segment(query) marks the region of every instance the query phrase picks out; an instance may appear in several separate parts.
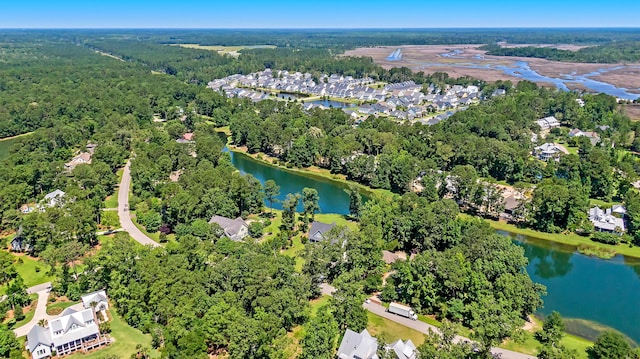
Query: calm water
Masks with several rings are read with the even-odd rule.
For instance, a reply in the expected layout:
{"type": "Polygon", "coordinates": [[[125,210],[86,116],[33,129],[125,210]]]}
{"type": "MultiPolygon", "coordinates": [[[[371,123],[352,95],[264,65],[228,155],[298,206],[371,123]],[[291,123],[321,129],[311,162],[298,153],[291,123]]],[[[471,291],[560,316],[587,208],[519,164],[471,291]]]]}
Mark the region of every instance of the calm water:
{"type": "MultiPolygon", "coordinates": [[[[635,341],[640,343],[640,260],[634,263],[619,256],[609,260],[588,257],[578,253],[572,248],[555,243],[511,234],[507,232],[498,231],[501,235],[509,236],[519,245],[523,247],[529,262],[527,270],[534,282],[538,282],[547,286],[548,294],[544,299],[545,305],[538,313],[544,315],[554,310],[558,311],[566,318],[575,318],[599,323],[619,330],[635,341]]],[[[274,179],[281,188],[280,199],[284,199],[287,193],[301,192],[304,187],[312,187],[319,191],[321,212],[348,214],[349,199],[342,184],[330,181],[310,178],[266,165],[241,154],[231,153],[233,164],[243,173],[250,173],[262,182],[269,179],[274,179]]]]}
{"type": "Polygon", "coordinates": [[[344,108],[355,107],[356,105],[357,104],[343,102],[332,100],[328,100],[324,99],[326,100],[319,100],[311,101],[308,103],[324,106],[328,108],[344,108]]]}
{"type": "MultiPolygon", "coordinates": [[[[332,181],[306,177],[300,174],[283,170],[279,168],[268,166],[245,155],[233,152],[229,152],[234,166],[243,174],[250,174],[257,178],[263,185],[266,180],[274,180],[280,188],[279,200],[283,201],[288,193],[302,193],[303,188],[307,187],[316,189],[319,194],[319,201],[320,213],[326,213],[349,214],[349,197],[345,190],[348,186],[332,181]]],[[[282,209],[281,203],[273,203],[275,209],[282,209]]],[[[298,211],[302,211],[301,203],[298,207],[298,211]]]]}
{"type": "Polygon", "coordinates": [[[584,319],[612,327],[624,333],[636,342],[640,342],[640,301],[640,263],[635,260],[617,256],[609,261],[583,255],[564,245],[513,234],[499,230],[498,233],[513,238],[516,243],[524,248],[526,257],[530,260],[527,270],[533,281],[546,285],[549,294],[544,298],[545,306],[538,313],[545,315],[556,309],[563,317],[584,319]]]}

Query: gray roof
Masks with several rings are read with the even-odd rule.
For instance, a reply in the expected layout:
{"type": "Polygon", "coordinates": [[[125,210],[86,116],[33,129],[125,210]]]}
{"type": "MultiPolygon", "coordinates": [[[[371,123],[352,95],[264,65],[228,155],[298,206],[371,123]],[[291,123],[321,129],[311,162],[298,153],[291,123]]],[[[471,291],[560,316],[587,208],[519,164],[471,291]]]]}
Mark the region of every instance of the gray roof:
{"type": "Polygon", "coordinates": [[[365,328],[361,333],[357,333],[347,328],[338,350],[337,357],[341,359],[352,359],[356,358],[367,359],[380,359],[377,355],[378,344],[377,339],[372,337],[365,328]]]}
{"type": "Polygon", "coordinates": [[[612,232],[618,228],[623,232],[625,229],[624,219],[616,217],[612,214],[612,209],[603,210],[596,206],[589,210],[589,218],[592,223],[596,229],[601,230],[612,232]]]}
{"type": "Polygon", "coordinates": [[[405,342],[401,341],[403,340],[399,340],[385,347],[387,350],[393,351],[398,359],[416,359],[418,351],[417,353],[416,347],[410,339],[405,342]]]}
{"type": "Polygon", "coordinates": [[[98,327],[94,320],[92,309],[85,309],[85,310],[67,315],[50,321],[49,326],[52,333],[62,330],[62,334],[52,336],[54,347],[80,339],[99,334],[98,327]],[[75,329],[73,327],[75,323],[75,329]]]}
{"type": "Polygon", "coordinates": [[[64,191],[57,189],[56,190],[45,195],[44,199],[47,200],[55,199],[56,198],[65,196],[66,193],[64,191]]]}
{"type": "Polygon", "coordinates": [[[30,352],[35,352],[34,351],[39,344],[44,344],[42,345],[50,346],[52,342],[51,337],[49,330],[37,325],[28,332],[27,337],[27,347],[30,352]]]}
{"type": "Polygon", "coordinates": [[[84,308],[90,308],[92,302],[100,303],[101,302],[107,302],[108,300],[107,296],[104,290],[100,290],[95,292],[94,292],[83,295],[81,298],[84,308]]]}
{"type": "Polygon", "coordinates": [[[329,232],[332,228],[336,227],[336,223],[334,222],[330,224],[325,223],[317,221],[313,221],[311,225],[308,235],[309,240],[315,241],[317,242],[325,240],[325,234],[329,232]]]}
{"type": "Polygon", "coordinates": [[[243,238],[237,238],[240,230],[243,226],[248,227],[247,223],[241,218],[232,219],[221,216],[215,215],[209,221],[210,224],[215,223],[219,225],[225,232],[226,236],[234,240],[239,240],[243,238]]]}

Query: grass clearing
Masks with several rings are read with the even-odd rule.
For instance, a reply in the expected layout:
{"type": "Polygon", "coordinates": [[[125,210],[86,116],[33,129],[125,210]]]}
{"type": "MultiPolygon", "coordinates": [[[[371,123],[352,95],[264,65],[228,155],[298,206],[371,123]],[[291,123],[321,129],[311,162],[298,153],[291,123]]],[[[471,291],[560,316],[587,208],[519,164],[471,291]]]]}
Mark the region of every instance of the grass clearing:
{"type": "Polygon", "coordinates": [[[367,329],[371,335],[377,338],[380,342],[391,343],[399,339],[405,340],[410,339],[416,346],[420,346],[424,341],[424,334],[418,331],[409,328],[379,316],[370,312],[367,312],[368,322],[367,329]]]}
{"type": "Polygon", "coordinates": [[[0,140],[0,161],[3,160],[9,156],[9,151],[12,146],[21,138],[32,134],[32,132],[28,132],[30,133],[27,133],[10,137],[2,138],[0,140]]]}
{"type": "Polygon", "coordinates": [[[139,343],[144,347],[149,349],[149,352],[152,358],[160,358],[160,353],[156,350],[151,350],[151,336],[140,331],[130,326],[112,309],[110,312],[111,319],[110,323],[111,331],[111,337],[115,340],[110,346],[87,354],[79,353],[71,355],[65,358],[74,359],[103,359],[110,356],[120,358],[127,358],[136,353],[136,347],[139,343]]]}
{"type": "MultiPolygon", "coordinates": [[[[30,287],[47,282],[52,281],[56,278],[48,273],[50,269],[48,265],[38,259],[23,254],[11,253],[14,257],[14,264],[17,272],[23,279],[26,286],[30,287]]],[[[5,294],[6,290],[6,285],[2,285],[0,288],[0,294],[5,294]]]]}
{"type": "Polygon", "coordinates": [[[332,296],[324,295],[320,297],[316,299],[310,301],[311,310],[311,314],[310,314],[312,318],[316,316],[318,309],[328,304],[332,296]]]}
{"type": "Polygon", "coordinates": [[[122,178],[123,174],[123,169],[119,169],[116,173],[116,174],[118,178],[118,184],[115,186],[114,191],[111,195],[107,196],[105,200],[103,202],[104,208],[118,208],[118,204],[119,184],[122,178]]]}
{"type": "Polygon", "coordinates": [[[61,313],[67,308],[74,305],[78,303],[79,302],[67,301],[63,301],[65,302],[48,303],[46,309],[46,313],[49,315],[57,315],[61,313]]]}

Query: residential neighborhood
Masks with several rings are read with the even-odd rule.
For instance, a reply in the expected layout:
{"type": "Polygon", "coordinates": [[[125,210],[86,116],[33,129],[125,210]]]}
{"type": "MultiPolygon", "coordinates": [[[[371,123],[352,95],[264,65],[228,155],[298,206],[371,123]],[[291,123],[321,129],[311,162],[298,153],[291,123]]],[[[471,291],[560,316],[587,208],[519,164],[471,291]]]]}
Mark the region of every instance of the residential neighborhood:
{"type": "Polygon", "coordinates": [[[237,74],[209,82],[208,87],[229,97],[247,98],[255,102],[270,99],[299,100],[307,111],[316,108],[327,109],[333,106],[340,107],[356,120],[363,120],[370,116],[388,116],[401,120],[417,121],[430,125],[435,124],[451,116],[457,111],[466,109],[470,105],[481,100],[480,89],[476,86],[467,86],[455,85],[442,90],[432,85],[426,87],[426,94],[423,86],[411,81],[387,84],[382,87],[373,87],[374,80],[370,78],[358,78],[333,74],[314,78],[311,73],[265,70],[260,72],[244,75],[237,74]],[[357,106],[344,106],[341,101],[357,101],[357,106]],[[322,101],[323,98],[336,99],[331,101],[322,101]]]}

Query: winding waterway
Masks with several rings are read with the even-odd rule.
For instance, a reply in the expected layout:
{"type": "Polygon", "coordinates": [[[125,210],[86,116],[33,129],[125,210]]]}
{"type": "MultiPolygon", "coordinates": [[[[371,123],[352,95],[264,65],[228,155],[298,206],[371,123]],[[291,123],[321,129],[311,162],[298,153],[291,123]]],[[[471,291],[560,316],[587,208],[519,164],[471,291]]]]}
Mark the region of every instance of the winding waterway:
{"type": "MultiPolygon", "coordinates": [[[[559,77],[544,76],[531,68],[528,62],[524,61],[517,61],[512,65],[498,65],[494,63],[471,62],[447,63],[447,66],[463,68],[484,69],[490,69],[502,71],[503,73],[514,77],[539,83],[553,83],[557,88],[565,91],[569,90],[568,84],[573,85],[581,85],[591,91],[598,93],[603,93],[623,99],[632,100],[640,98],[640,94],[631,92],[624,88],[620,88],[608,83],[595,80],[591,78],[604,73],[625,68],[637,68],[640,66],[630,65],[625,65],[608,68],[604,67],[596,71],[582,75],[573,74],[563,74],[559,77]]],[[[440,67],[444,64],[435,62],[423,62],[420,61],[416,62],[418,69],[424,69],[432,67],[440,67]]],[[[442,57],[453,59],[464,59],[464,57],[458,56],[464,52],[460,50],[445,54],[441,54],[442,57]]],[[[481,57],[474,57],[475,60],[485,61],[485,59],[481,57]]]]}
{"type": "MultiPolygon", "coordinates": [[[[581,319],[569,322],[575,324],[569,326],[570,331],[589,337],[594,336],[588,331],[588,326],[574,325],[589,321],[617,329],[636,342],[640,342],[640,277],[640,262],[618,256],[610,260],[593,258],[580,254],[573,248],[555,243],[517,235],[502,231],[497,233],[513,238],[514,242],[523,247],[529,262],[527,270],[533,280],[546,286],[548,293],[544,300],[546,305],[536,314],[545,315],[554,310],[558,311],[566,318],[581,319]]],[[[335,181],[306,176],[262,163],[242,154],[230,152],[232,163],[242,173],[251,174],[262,182],[272,178],[281,188],[279,199],[284,199],[287,193],[300,193],[304,187],[311,187],[318,190],[320,198],[320,213],[348,214],[349,199],[344,190],[347,185],[335,181]]]]}

